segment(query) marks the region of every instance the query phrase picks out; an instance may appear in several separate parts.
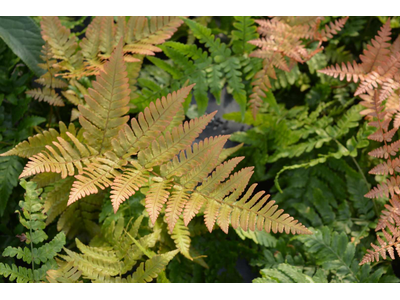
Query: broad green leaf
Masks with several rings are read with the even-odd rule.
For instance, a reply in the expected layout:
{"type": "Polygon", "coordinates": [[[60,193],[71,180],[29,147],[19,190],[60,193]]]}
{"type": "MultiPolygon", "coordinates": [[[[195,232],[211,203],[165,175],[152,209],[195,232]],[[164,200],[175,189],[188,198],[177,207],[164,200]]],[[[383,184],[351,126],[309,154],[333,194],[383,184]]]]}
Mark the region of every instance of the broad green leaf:
{"type": "Polygon", "coordinates": [[[41,36],[40,29],[33,21],[30,17],[24,16],[15,17],[5,16],[0,16],[0,36],[16,55],[20,57],[25,64],[38,76],[42,75],[45,72],[37,65],[42,62],[40,58],[42,46],[44,42],[41,36]]]}

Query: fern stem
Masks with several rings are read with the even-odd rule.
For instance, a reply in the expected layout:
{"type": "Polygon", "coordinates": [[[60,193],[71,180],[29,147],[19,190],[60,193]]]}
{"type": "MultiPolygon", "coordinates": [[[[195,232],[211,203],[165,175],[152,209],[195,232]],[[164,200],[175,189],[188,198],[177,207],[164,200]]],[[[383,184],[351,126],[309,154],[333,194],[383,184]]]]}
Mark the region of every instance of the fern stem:
{"type": "Polygon", "coordinates": [[[124,229],[125,233],[130,237],[135,244],[148,258],[152,258],[153,256],[153,254],[149,252],[134,238],[129,234],[129,231],[128,233],[124,227],[124,229]]]}
{"type": "Polygon", "coordinates": [[[32,236],[32,215],[31,206],[30,204],[29,214],[30,220],[29,225],[30,235],[30,239],[31,257],[31,264],[32,270],[33,280],[36,284],[35,272],[33,271],[35,270],[34,267],[33,245],[32,236]]]}

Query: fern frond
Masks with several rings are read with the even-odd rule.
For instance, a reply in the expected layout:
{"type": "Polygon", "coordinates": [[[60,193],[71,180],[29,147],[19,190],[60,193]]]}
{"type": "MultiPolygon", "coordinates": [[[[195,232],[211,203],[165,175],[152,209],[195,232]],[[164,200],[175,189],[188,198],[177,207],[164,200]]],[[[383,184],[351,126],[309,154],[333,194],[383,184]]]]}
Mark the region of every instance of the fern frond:
{"type": "MultiPolygon", "coordinates": [[[[44,96],[44,101],[57,106],[62,106],[62,100],[59,96],[57,97],[57,95],[53,96],[54,89],[59,88],[65,88],[68,86],[66,82],[58,78],[56,78],[49,72],[47,72],[39,78],[35,80],[38,83],[44,86],[45,86],[45,90],[41,91],[44,96]],[[45,97],[49,97],[51,101],[57,102],[61,102],[58,104],[59,105],[51,103],[45,99],[47,98],[45,97]],[[51,98],[57,98],[57,100],[58,101],[55,101],[51,98]]],[[[34,93],[29,94],[30,90],[26,93],[28,94],[36,99],[40,97],[35,97],[34,93]]]]}
{"type": "Polygon", "coordinates": [[[199,118],[193,119],[172,129],[171,132],[166,132],[151,143],[152,147],[139,151],[138,156],[139,163],[147,168],[160,164],[171,159],[176,153],[185,148],[193,142],[204,129],[214,116],[217,111],[199,118]]]}
{"type": "Polygon", "coordinates": [[[98,61],[97,55],[99,51],[100,39],[100,34],[99,34],[101,27],[101,17],[95,17],[92,21],[87,28],[86,32],[85,37],[80,43],[80,46],[82,50],[83,57],[87,59],[91,65],[100,63],[98,61]]]}
{"type": "Polygon", "coordinates": [[[137,119],[133,118],[131,121],[131,126],[124,125],[118,134],[118,139],[116,138],[112,140],[114,151],[119,154],[131,155],[136,153],[141,148],[145,149],[155,140],[157,136],[167,128],[172,121],[174,116],[179,110],[181,105],[194,85],[191,85],[160,99],[158,99],[142,112],[138,115],[137,119]]]}
{"type": "Polygon", "coordinates": [[[375,230],[377,231],[381,230],[385,228],[390,224],[394,226],[400,226],[400,202],[398,197],[394,196],[391,200],[390,198],[390,204],[385,204],[385,206],[386,210],[383,210],[378,222],[377,226],[375,230]]]}
{"type": "Polygon", "coordinates": [[[188,19],[184,19],[184,21],[192,31],[195,37],[199,39],[203,43],[210,49],[211,54],[216,62],[222,62],[225,58],[230,56],[231,51],[227,48],[225,44],[222,43],[218,37],[216,40],[210,29],[192,20],[188,19]]]}
{"type": "Polygon", "coordinates": [[[146,177],[142,173],[142,171],[137,169],[127,167],[129,168],[124,169],[122,174],[117,176],[111,186],[112,188],[110,197],[114,208],[114,212],[117,212],[119,205],[135,193],[139,188],[147,183],[146,177]]]}
{"type": "Polygon", "coordinates": [[[190,146],[179,154],[174,157],[171,161],[161,166],[161,175],[169,178],[173,176],[183,176],[182,182],[197,182],[204,178],[210,171],[210,166],[215,165],[214,159],[219,152],[221,152],[223,146],[230,136],[219,136],[217,137],[211,137],[190,146]],[[194,179],[199,176],[198,180],[194,179]],[[203,171],[204,168],[207,171],[203,171]]]}
{"type": "Polygon", "coordinates": [[[390,53],[389,46],[390,48],[390,43],[388,43],[391,39],[390,34],[391,36],[391,29],[389,19],[382,27],[375,38],[375,39],[371,40],[372,45],[367,45],[367,49],[364,50],[362,55],[359,56],[362,62],[364,69],[368,72],[372,71],[376,65],[385,60],[385,59],[390,53]]]}
{"type": "Polygon", "coordinates": [[[10,266],[0,263],[0,275],[7,277],[12,281],[17,279],[17,282],[38,282],[44,280],[47,271],[56,267],[54,258],[58,252],[60,252],[65,243],[65,234],[62,232],[58,233],[51,242],[43,243],[48,237],[44,230],[46,226],[45,224],[46,216],[42,211],[43,207],[42,199],[39,197],[43,189],[37,189],[35,182],[27,182],[21,179],[20,184],[25,190],[24,200],[19,201],[21,212],[19,211],[21,225],[28,229],[24,235],[24,242],[31,246],[22,248],[7,247],[2,254],[5,257],[15,257],[33,265],[31,269],[23,267],[18,267],[14,264],[10,266]],[[38,265],[44,263],[39,268],[35,268],[35,264],[38,265]],[[38,248],[35,245],[40,243],[42,246],[38,248]]]}
{"type": "Polygon", "coordinates": [[[400,188],[399,190],[400,180],[400,176],[396,176],[398,177],[391,177],[384,182],[380,184],[373,188],[370,192],[365,195],[365,197],[370,198],[376,198],[383,197],[384,195],[389,198],[389,192],[392,197],[396,194],[400,194],[400,188]]]}
{"type": "Polygon", "coordinates": [[[12,281],[16,280],[17,283],[25,283],[34,282],[34,276],[32,270],[24,267],[18,267],[15,265],[10,266],[6,264],[0,263],[0,275],[4,276],[5,278],[9,277],[9,280],[12,281]]]}
{"type": "Polygon", "coordinates": [[[165,214],[166,220],[169,226],[169,232],[173,232],[176,224],[181,214],[185,204],[186,204],[189,198],[189,194],[187,193],[190,191],[179,186],[173,186],[173,189],[169,198],[168,199],[167,208],[166,206],[165,214]]]}
{"type": "Polygon", "coordinates": [[[36,89],[30,90],[25,93],[40,102],[43,101],[55,106],[63,106],[65,105],[61,97],[56,93],[54,89],[49,88],[45,88],[41,89],[42,88],[38,88],[36,89]]]}
{"type": "Polygon", "coordinates": [[[387,227],[391,233],[388,232],[384,229],[382,230],[385,240],[378,236],[377,238],[379,245],[374,245],[376,244],[371,243],[373,250],[367,249],[368,253],[365,255],[360,263],[360,265],[367,263],[376,261],[378,262],[381,255],[383,259],[386,259],[386,253],[388,253],[391,259],[395,260],[395,251],[397,251],[397,254],[400,255],[400,233],[399,229],[395,227],[390,224],[389,223],[387,227]]]}
{"type": "Polygon", "coordinates": [[[21,259],[25,262],[29,264],[33,261],[36,264],[44,263],[54,258],[62,249],[66,242],[65,234],[62,231],[55,236],[53,240],[49,242],[38,248],[33,248],[33,252],[27,247],[22,248],[20,247],[17,248],[9,246],[4,250],[2,255],[5,257],[16,257],[17,259],[21,259]]]}
{"type": "Polygon", "coordinates": [[[64,249],[68,256],[61,256],[68,262],[73,262],[74,266],[79,269],[84,277],[90,279],[94,281],[101,281],[110,276],[115,276],[121,273],[123,265],[119,260],[116,255],[115,251],[111,250],[96,250],[99,252],[96,258],[86,254],[79,254],[72,251],[68,249],[64,248],[64,249]]]}
{"type": "Polygon", "coordinates": [[[145,262],[140,264],[138,268],[132,276],[128,276],[127,280],[128,282],[141,283],[149,282],[153,279],[157,277],[159,273],[161,273],[172,258],[177,254],[179,250],[174,250],[176,251],[171,251],[160,255],[156,255],[149,259],[145,262]]]}
{"type": "Polygon", "coordinates": [[[107,17],[102,17],[100,25],[100,38],[99,49],[102,53],[101,56],[103,59],[107,59],[110,57],[114,47],[114,38],[116,29],[114,23],[114,18],[109,16],[105,16],[107,17]]]}
{"type": "Polygon", "coordinates": [[[17,155],[21,157],[26,158],[30,157],[46,149],[45,147],[50,144],[54,141],[57,141],[57,137],[67,138],[66,131],[70,132],[72,135],[76,135],[75,126],[71,123],[67,129],[64,123],[60,122],[59,125],[60,133],[55,130],[56,129],[51,128],[47,131],[43,131],[43,132],[36,135],[28,138],[28,141],[24,141],[15,146],[14,148],[6,152],[1,154],[0,156],[4,156],[17,155]]]}
{"type": "Polygon", "coordinates": [[[76,39],[75,35],[70,36],[70,30],[63,26],[58,18],[59,17],[43,17],[41,22],[42,34],[43,39],[50,45],[54,58],[60,59],[63,61],[58,65],[72,73],[76,70],[81,68],[83,64],[82,56],[77,53],[77,46],[76,39]]]}
{"type": "Polygon", "coordinates": [[[190,244],[191,242],[190,237],[190,233],[189,228],[185,226],[181,218],[178,218],[173,230],[171,234],[172,239],[173,239],[176,246],[179,250],[182,255],[191,260],[193,260],[189,252],[190,252],[190,244]]]}
{"type": "Polygon", "coordinates": [[[72,186],[68,202],[68,206],[69,205],[82,198],[89,195],[98,193],[98,188],[104,189],[112,184],[112,179],[121,174],[115,169],[121,168],[121,163],[117,157],[112,152],[105,158],[99,158],[93,159],[92,163],[87,166],[81,175],[75,175],[76,180],[72,186]]]}
{"type": "Polygon", "coordinates": [[[337,20],[334,21],[336,22],[331,22],[325,25],[325,28],[320,31],[317,35],[318,39],[323,41],[327,41],[329,37],[330,38],[333,38],[333,35],[337,34],[340,30],[341,31],[347,21],[349,17],[345,17],[337,20]]]}
{"type": "Polygon", "coordinates": [[[356,83],[360,80],[361,81],[363,81],[365,76],[365,72],[363,68],[363,65],[358,64],[355,62],[353,62],[353,66],[350,62],[347,62],[347,67],[344,61],[341,66],[337,63],[336,66],[330,66],[324,69],[320,70],[319,71],[319,72],[335,78],[339,77],[340,81],[346,78],[348,82],[352,81],[356,83]]]}
{"type": "Polygon", "coordinates": [[[257,29],[254,25],[254,21],[251,17],[247,16],[235,16],[235,21],[232,26],[237,30],[232,30],[232,38],[233,44],[232,48],[235,53],[250,53],[255,47],[246,42],[258,38],[257,29]]]}
{"type": "Polygon", "coordinates": [[[59,261],[58,260],[59,268],[55,270],[49,270],[48,269],[46,278],[49,283],[77,283],[82,274],[82,272],[78,270],[79,269],[74,266],[73,260],[67,263],[59,261]]]}
{"type": "Polygon", "coordinates": [[[155,45],[160,44],[164,42],[172,36],[177,29],[183,22],[180,17],[170,17],[156,16],[150,18],[150,23],[146,17],[131,17],[127,25],[127,31],[125,39],[128,45],[132,43],[138,42],[142,44],[151,45],[155,45]]]}
{"type": "MultiPolygon", "coordinates": [[[[262,99],[267,91],[271,88],[270,78],[277,79],[275,68],[288,72],[292,69],[288,67],[286,60],[291,61],[291,67],[298,63],[303,63],[309,60],[323,49],[320,46],[323,41],[335,34],[342,28],[348,18],[341,19],[329,24],[322,31],[318,32],[318,26],[321,19],[316,17],[306,18],[299,17],[285,18],[278,17],[270,20],[254,20],[260,26],[256,29],[262,38],[252,40],[247,42],[260,48],[252,52],[249,56],[263,59],[263,69],[257,72],[252,81],[253,88],[250,97],[250,106],[253,113],[254,120],[257,113],[263,102],[262,99]],[[312,50],[306,48],[305,40],[314,41],[319,41],[317,48],[312,50]]],[[[326,72],[334,72],[337,76],[341,75],[342,70],[331,69],[326,72]]]]}
{"type": "Polygon", "coordinates": [[[88,159],[98,154],[95,150],[87,147],[78,140],[73,134],[66,132],[66,134],[72,142],[72,144],[77,148],[75,149],[71,144],[61,137],[57,137],[58,142],[54,141],[52,142],[53,146],[47,145],[45,146],[46,150],[39,153],[31,157],[20,176],[20,178],[44,172],[50,172],[61,173],[61,177],[72,176],[75,174],[75,167],[79,173],[83,173],[83,164],[87,164],[91,161],[88,159]]]}
{"type": "Polygon", "coordinates": [[[370,152],[368,154],[371,156],[379,158],[385,158],[385,159],[389,158],[389,155],[393,155],[392,156],[396,155],[398,151],[400,148],[400,140],[399,140],[387,145],[385,145],[370,152]]]}
{"type": "Polygon", "coordinates": [[[85,100],[88,106],[79,105],[78,108],[81,114],[79,120],[83,128],[85,129],[84,136],[90,146],[96,149],[100,154],[105,152],[111,148],[111,139],[117,136],[118,132],[130,117],[124,115],[130,110],[128,106],[130,93],[126,69],[122,56],[122,43],[120,43],[110,60],[104,66],[104,71],[100,72],[93,84],[93,89],[89,89],[89,95],[85,95],[85,100]]]}
{"type": "Polygon", "coordinates": [[[150,186],[149,190],[146,195],[145,205],[146,209],[149,214],[152,224],[154,224],[160,212],[170,193],[170,192],[166,191],[171,188],[168,182],[161,180],[160,183],[158,178],[153,178],[153,181],[158,180],[150,186]]]}

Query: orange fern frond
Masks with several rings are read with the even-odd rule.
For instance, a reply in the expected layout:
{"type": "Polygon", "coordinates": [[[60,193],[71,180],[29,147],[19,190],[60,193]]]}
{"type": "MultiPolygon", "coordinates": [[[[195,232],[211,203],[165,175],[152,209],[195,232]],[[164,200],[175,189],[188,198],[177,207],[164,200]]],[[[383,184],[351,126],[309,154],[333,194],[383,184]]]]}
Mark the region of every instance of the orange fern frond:
{"type": "MultiPolygon", "coordinates": [[[[317,17],[276,17],[270,20],[254,20],[260,26],[256,29],[262,38],[247,42],[260,48],[252,52],[249,56],[263,58],[263,69],[255,75],[252,82],[253,88],[250,98],[250,106],[254,119],[263,102],[261,98],[265,97],[265,93],[271,86],[269,77],[276,79],[274,68],[278,68],[286,72],[291,71],[288,66],[286,60],[290,60],[296,63],[303,63],[309,60],[315,55],[323,49],[319,45],[315,50],[307,49],[305,40],[316,41],[322,43],[342,29],[347,20],[347,18],[337,20],[326,25],[324,30],[318,31],[318,28],[321,18],[317,17]]],[[[355,65],[348,67],[353,74],[354,79],[358,78],[359,70],[359,66],[355,65]]],[[[344,77],[343,70],[337,70],[332,68],[325,71],[339,76],[344,77]]]]}
{"type": "Polygon", "coordinates": [[[343,62],[341,66],[337,63],[336,66],[330,66],[322,70],[319,72],[335,78],[339,78],[341,81],[345,79],[345,77],[348,82],[352,81],[356,83],[364,80],[365,72],[362,65],[358,64],[354,61],[352,65],[350,62],[347,62],[347,65],[343,62]]]}
{"type": "Polygon", "coordinates": [[[85,95],[86,105],[79,105],[78,108],[81,114],[79,120],[82,126],[85,130],[84,136],[90,145],[101,153],[105,152],[111,148],[111,143],[110,138],[116,136],[123,125],[127,122],[130,117],[125,115],[129,110],[129,95],[130,93],[128,81],[126,67],[123,61],[122,41],[115,50],[114,54],[110,60],[104,65],[104,70],[100,72],[93,84],[93,88],[88,90],[89,94],[85,95]]]}
{"type": "Polygon", "coordinates": [[[385,206],[386,210],[383,210],[377,225],[376,230],[376,231],[381,230],[385,228],[390,224],[394,226],[400,226],[400,204],[399,197],[395,195],[391,200],[390,198],[390,204],[385,204],[385,206]]]}
{"type": "Polygon", "coordinates": [[[371,40],[371,45],[367,45],[367,49],[364,50],[362,55],[359,56],[362,62],[363,66],[367,73],[368,73],[375,69],[377,65],[381,62],[383,62],[390,53],[389,47],[392,45],[388,42],[392,39],[390,38],[391,33],[390,20],[388,20],[382,27],[378,32],[378,34],[375,39],[371,40]]]}
{"type": "Polygon", "coordinates": [[[325,25],[325,28],[320,31],[319,34],[317,31],[315,38],[322,41],[327,41],[329,37],[330,38],[333,38],[333,34],[334,35],[341,31],[348,19],[348,16],[344,18],[338,19],[325,25]]]}
{"type": "Polygon", "coordinates": [[[379,245],[371,244],[372,250],[367,250],[368,252],[363,258],[359,265],[371,262],[378,261],[381,255],[383,259],[386,259],[386,253],[388,253],[391,259],[395,259],[395,255],[394,253],[396,250],[399,256],[400,254],[400,231],[390,224],[386,227],[391,231],[391,234],[386,231],[387,230],[382,230],[385,240],[378,236],[377,238],[379,245]]]}

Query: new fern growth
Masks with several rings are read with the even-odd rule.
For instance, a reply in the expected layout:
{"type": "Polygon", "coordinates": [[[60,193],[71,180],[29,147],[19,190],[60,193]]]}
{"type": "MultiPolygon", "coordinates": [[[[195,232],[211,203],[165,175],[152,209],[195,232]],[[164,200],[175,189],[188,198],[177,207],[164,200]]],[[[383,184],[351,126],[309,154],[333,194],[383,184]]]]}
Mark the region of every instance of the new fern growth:
{"type": "Polygon", "coordinates": [[[123,202],[140,189],[146,195],[145,206],[153,225],[160,213],[165,210],[165,218],[172,233],[181,214],[186,226],[203,207],[205,224],[211,233],[216,222],[225,233],[231,223],[234,229],[240,227],[244,230],[263,230],[277,232],[310,234],[304,226],[277,207],[263,191],[252,195],[257,185],[253,184],[245,193],[246,187],[253,173],[253,168],[245,168],[233,173],[234,169],[242,158],[234,158],[222,163],[221,158],[226,158],[226,150],[222,149],[229,136],[210,137],[197,143],[192,144],[213,117],[214,113],[183,123],[182,104],[194,85],[181,89],[151,103],[149,107],[128,123],[129,118],[127,114],[130,92],[123,51],[122,40],[94,81],[85,98],[86,103],[78,106],[80,114],[79,121],[82,127],[78,132],[72,124],[67,130],[66,125],[60,125],[60,133],[49,131],[31,138],[30,141],[21,143],[3,155],[14,155],[29,156],[29,160],[20,177],[25,177],[53,173],[61,174],[61,178],[74,177],[68,201],[68,206],[83,198],[97,193],[111,186],[111,199],[115,213],[123,202]]]}
{"type": "Polygon", "coordinates": [[[29,230],[19,238],[28,245],[23,248],[7,247],[2,254],[5,257],[15,257],[31,265],[31,268],[13,265],[9,266],[0,262],[0,275],[7,277],[12,281],[16,280],[18,283],[37,282],[44,281],[48,270],[56,268],[57,264],[54,258],[62,249],[65,243],[65,235],[62,231],[56,235],[51,242],[42,243],[49,238],[44,231],[46,216],[43,212],[43,201],[39,197],[42,190],[36,188],[35,182],[27,182],[22,178],[21,185],[26,191],[24,201],[20,201],[21,212],[17,211],[20,215],[20,223],[29,230]]]}
{"type": "Polygon", "coordinates": [[[400,74],[400,41],[399,37],[392,45],[390,42],[391,36],[390,19],[382,27],[378,34],[360,56],[361,64],[356,62],[329,67],[319,72],[332,76],[359,83],[355,95],[360,95],[363,101],[361,103],[366,109],[360,112],[371,122],[367,124],[377,130],[367,138],[375,141],[383,142],[383,146],[370,152],[369,156],[386,159],[382,163],[370,170],[369,174],[383,175],[387,177],[385,181],[379,184],[364,196],[370,198],[389,197],[390,204],[385,205],[387,210],[383,211],[375,231],[382,231],[383,236],[377,236],[379,245],[370,244],[374,250],[369,250],[362,260],[360,264],[376,261],[381,257],[386,260],[386,252],[393,260],[395,257],[394,250],[400,255],[400,221],[399,178],[395,173],[400,171],[400,165],[399,160],[396,156],[400,146],[400,142],[393,140],[399,126],[398,115],[399,97],[398,92],[399,86],[397,82],[400,74]]]}

